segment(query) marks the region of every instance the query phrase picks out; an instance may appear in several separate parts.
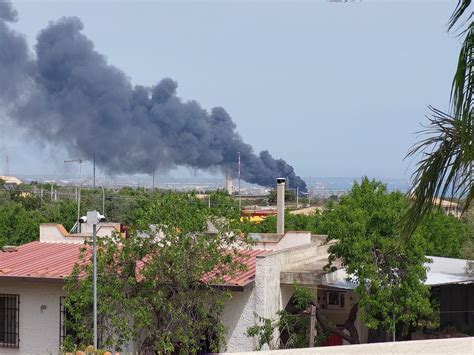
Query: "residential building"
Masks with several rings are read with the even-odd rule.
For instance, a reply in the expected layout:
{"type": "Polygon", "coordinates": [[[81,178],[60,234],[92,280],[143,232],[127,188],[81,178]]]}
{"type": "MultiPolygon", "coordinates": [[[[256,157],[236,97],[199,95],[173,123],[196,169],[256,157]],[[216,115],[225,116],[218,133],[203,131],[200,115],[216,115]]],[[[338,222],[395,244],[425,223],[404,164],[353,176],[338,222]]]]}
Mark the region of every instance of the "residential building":
{"type": "Polygon", "coordinates": [[[22,181],[16,177],[14,176],[10,176],[0,175],[0,180],[2,180],[7,188],[15,188],[21,184],[22,184],[22,181]]]}
{"type": "MultiPolygon", "coordinates": [[[[63,299],[65,295],[63,289],[65,277],[70,274],[74,265],[79,259],[79,252],[88,233],[70,235],[61,225],[45,224],[40,227],[40,240],[17,247],[7,248],[0,253],[0,316],[3,320],[0,330],[0,345],[2,354],[20,354],[57,353],[65,334],[63,299]]],[[[293,293],[293,285],[280,283],[280,272],[311,261],[318,262],[327,258],[326,248],[321,246],[323,238],[319,236],[313,236],[308,232],[288,232],[283,235],[254,235],[258,240],[253,250],[244,251],[248,257],[246,261],[247,270],[234,278],[226,280],[226,286],[231,290],[232,298],[228,300],[221,319],[229,330],[226,337],[228,351],[255,350],[255,340],[246,336],[246,329],[255,324],[255,314],[267,317],[274,317],[275,313],[287,304],[293,293]]],[[[119,230],[117,224],[103,223],[97,227],[98,235],[104,236],[119,230]]],[[[89,230],[87,226],[82,230],[89,230]]]]}
{"type": "MultiPolygon", "coordinates": [[[[295,282],[310,288],[321,306],[319,310],[333,325],[342,326],[357,298],[354,292],[355,284],[347,281],[347,275],[342,267],[328,274],[324,268],[328,261],[328,244],[324,235],[316,235],[303,231],[284,231],[280,233],[269,234],[259,233],[251,235],[255,242],[252,249],[241,251],[246,254],[246,270],[226,280],[223,286],[231,292],[231,298],[226,302],[221,319],[227,329],[226,341],[228,352],[252,351],[257,348],[257,340],[246,335],[247,329],[258,322],[258,316],[276,320],[277,312],[291,305],[295,282]]],[[[82,234],[69,234],[61,225],[47,224],[40,226],[40,240],[17,247],[5,248],[0,254],[0,354],[28,354],[57,353],[65,334],[64,320],[66,315],[63,304],[65,277],[70,274],[79,257],[85,238],[91,235],[91,225],[83,225],[82,234]]],[[[443,292],[451,292],[445,288],[474,284],[474,276],[467,273],[465,269],[466,261],[434,257],[425,284],[438,288],[443,292]]],[[[472,287],[467,290],[460,288],[455,291],[459,294],[459,307],[472,307],[472,287]]],[[[120,224],[100,223],[97,229],[98,236],[108,237],[112,232],[121,232],[120,224]]],[[[362,342],[366,342],[368,332],[359,312],[355,324],[362,342]]],[[[284,219],[284,200],[280,200],[278,217],[284,219]]],[[[345,343],[337,337],[328,342],[333,345],[345,343]]],[[[135,344],[129,344],[125,350],[130,351],[136,350],[135,344]]],[[[461,322],[464,318],[456,317],[445,321],[461,322]]],[[[446,310],[453,305],[448,301],[441,306],[446,310]]],[[[473,323],[469,317],[465,322],[469,327],[473,323]]],[[[279,337],[277,328],[274,337],[279,337]]],[[[278,225],[284,225],[280,219],[278,225]]]]}

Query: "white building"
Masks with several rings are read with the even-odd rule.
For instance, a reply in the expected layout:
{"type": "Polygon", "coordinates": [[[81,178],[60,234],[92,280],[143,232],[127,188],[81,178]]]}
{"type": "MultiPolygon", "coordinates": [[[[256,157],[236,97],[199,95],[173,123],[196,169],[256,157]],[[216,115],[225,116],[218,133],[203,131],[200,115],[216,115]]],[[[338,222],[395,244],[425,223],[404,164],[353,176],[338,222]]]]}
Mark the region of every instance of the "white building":
{"type": "Polygon", "coordinates": [[[0,175],[0,180],[2,180],[7,187],[15,188],[21,184],[22,184],[22,182],[21,180],[14,176],[10,176],[0,175]]]}
{"type": "MultiPolygon", "coordinates": [[[[0,255],[0,354],[58,354],[60,342],[64,330],[62,300],[65,295],[63,291],[64,277],[68,275],[79,258],[80,249],[84,242],[85,234],[70,235],[62,225],[50,224],[45,224],[40,226],[40,240],[17,247],[4,247],[0,255]]],[[[103,236],[110,235],[112,231],[119,231],[119,224],[104,223],[98,225],[98,235],[103,236]]]]}
{"type": "MultiPolygon", "coordinates": [[[[6,248],[0,254],[0,318],[0,354],[29,354],[58,353],[64,333],[64,310],[62,306],[64,278],[68,275],[79,258],[79,253],[87,233],[69,235],[62,225],[45,224],[40,226],[40,240],[14,248],[6,248]]],[[[310,262],[321,263],[327,259],[326,248],[321,246],[322,237],[313,236],[308,232],[288,232],[284,234],[255,235],[259,240],[252,250],[247,251],[247,270],[228,282],[227,286],[231,290],[232,298],[228,300],[221,319],[228,329],[226,338],[228,351],[255,350],[255,340],[246,336],[247,328],[255,324],[255,314],[265,317],[274,318],[277,311],[285,307],[293,293],[293,287],[291,283],[280,282],[280,273],[310,262]]],[[[119,231],[117,224],[103,223],[98,225],[97,234],[105,237],[114,231],[119,231]]]]}

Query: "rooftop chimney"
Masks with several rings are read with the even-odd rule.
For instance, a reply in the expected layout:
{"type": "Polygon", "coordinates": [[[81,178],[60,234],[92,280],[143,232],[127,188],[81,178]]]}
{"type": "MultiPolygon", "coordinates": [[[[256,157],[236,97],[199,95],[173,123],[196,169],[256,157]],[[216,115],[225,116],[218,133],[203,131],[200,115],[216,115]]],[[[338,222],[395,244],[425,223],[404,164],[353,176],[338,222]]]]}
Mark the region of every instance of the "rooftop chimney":
{"type": "Polygon", "coordinates": [[[230,168],[227,168],[226,177],[226,189],[228,194],[231,195],[233,194],[233,182],[232,173],[230,168]]]}
{"type": "Polygon", "coordinates": [[[284,234],[284,226],[285,204],[285,178],[277,178],[277,233],[280,234],[284,234]]]}

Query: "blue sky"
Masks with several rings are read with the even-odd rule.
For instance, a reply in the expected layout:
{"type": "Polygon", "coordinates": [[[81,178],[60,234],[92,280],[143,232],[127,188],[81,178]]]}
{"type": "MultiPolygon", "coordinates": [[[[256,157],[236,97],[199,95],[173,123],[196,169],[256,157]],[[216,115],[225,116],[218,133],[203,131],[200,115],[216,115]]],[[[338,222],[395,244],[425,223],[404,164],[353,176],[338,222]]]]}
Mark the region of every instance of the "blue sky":
{"type": "MultiPolygon", "coordinates": [[[[446,24],[454,5],[453,1],[372,1],[345,4],[316,1],[273,2],[265,1],[209,1],[205,2],[113,1],[46,1],[13,2],[21,18],[14,28],[26,35],[30,45],[34,45],[36,33],[50,22],[64,16],[79,16],[84,23],[86,34],[111,63],[124,71],[135,84],[153,85],[167,75],[179,82],[178,95],[186,99],[197,99],[205,109],[220,105],[230,113],[245,141],[253,145],[256,150],[268,149],[274,156],[286,159],[301,176],[348,176],[407,177],[411,169],[403,157],[417,137],[413,134],[425,120],[428,103],[444,110],[448,107],[450,88],[460,42],[454,35],[446,33],[446,24]]],[[[61,171],[64,167],[62,161],[69,156],[58,147],[41,146],[14,127],[4,125],[0,130],[0,152],[3,162],[5,151],[10,155],[10,172],[51,174],[54,169],[61,171]]],[[[182,169],[173,175],[185,174],[182,169]]]]}

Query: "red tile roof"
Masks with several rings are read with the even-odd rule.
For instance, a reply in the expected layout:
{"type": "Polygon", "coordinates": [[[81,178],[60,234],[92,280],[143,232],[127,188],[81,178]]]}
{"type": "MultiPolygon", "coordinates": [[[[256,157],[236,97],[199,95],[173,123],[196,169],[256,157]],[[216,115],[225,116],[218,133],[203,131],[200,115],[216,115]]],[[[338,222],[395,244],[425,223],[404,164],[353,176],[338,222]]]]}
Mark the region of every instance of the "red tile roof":
{"type": "Polygon", "coordinates": [[[245,255],[236,260],[246,265],[246,270],[242,272],[238,273],[233,277],[225,277],[224,280],[227,286],[244,286],[248,284],[254,280],[256,272],[256,257],[260,255],[264,255],[272,252],[268,250],[246,250],[240,252],[245,255]]]}
{"type": "MultiPolygon", "coordinates": [[[[85,246],[83,244],[63,243],[48,243],[36,241],[18,247],[18,251],[0,252],[0,278],[20,278],[61,280],[71,273],[75,264],[79,259],[80,249],[85,246]]],[[[226,286],[244,286],[252,282],[255,277],[256,269],[256,256],[270,253],[272,251],[266,250],[245,250],[240,252],[244,255],[237,260],[246,265],[246,270],[237,274],[236,276],[225,278],[226,286]]]]}

